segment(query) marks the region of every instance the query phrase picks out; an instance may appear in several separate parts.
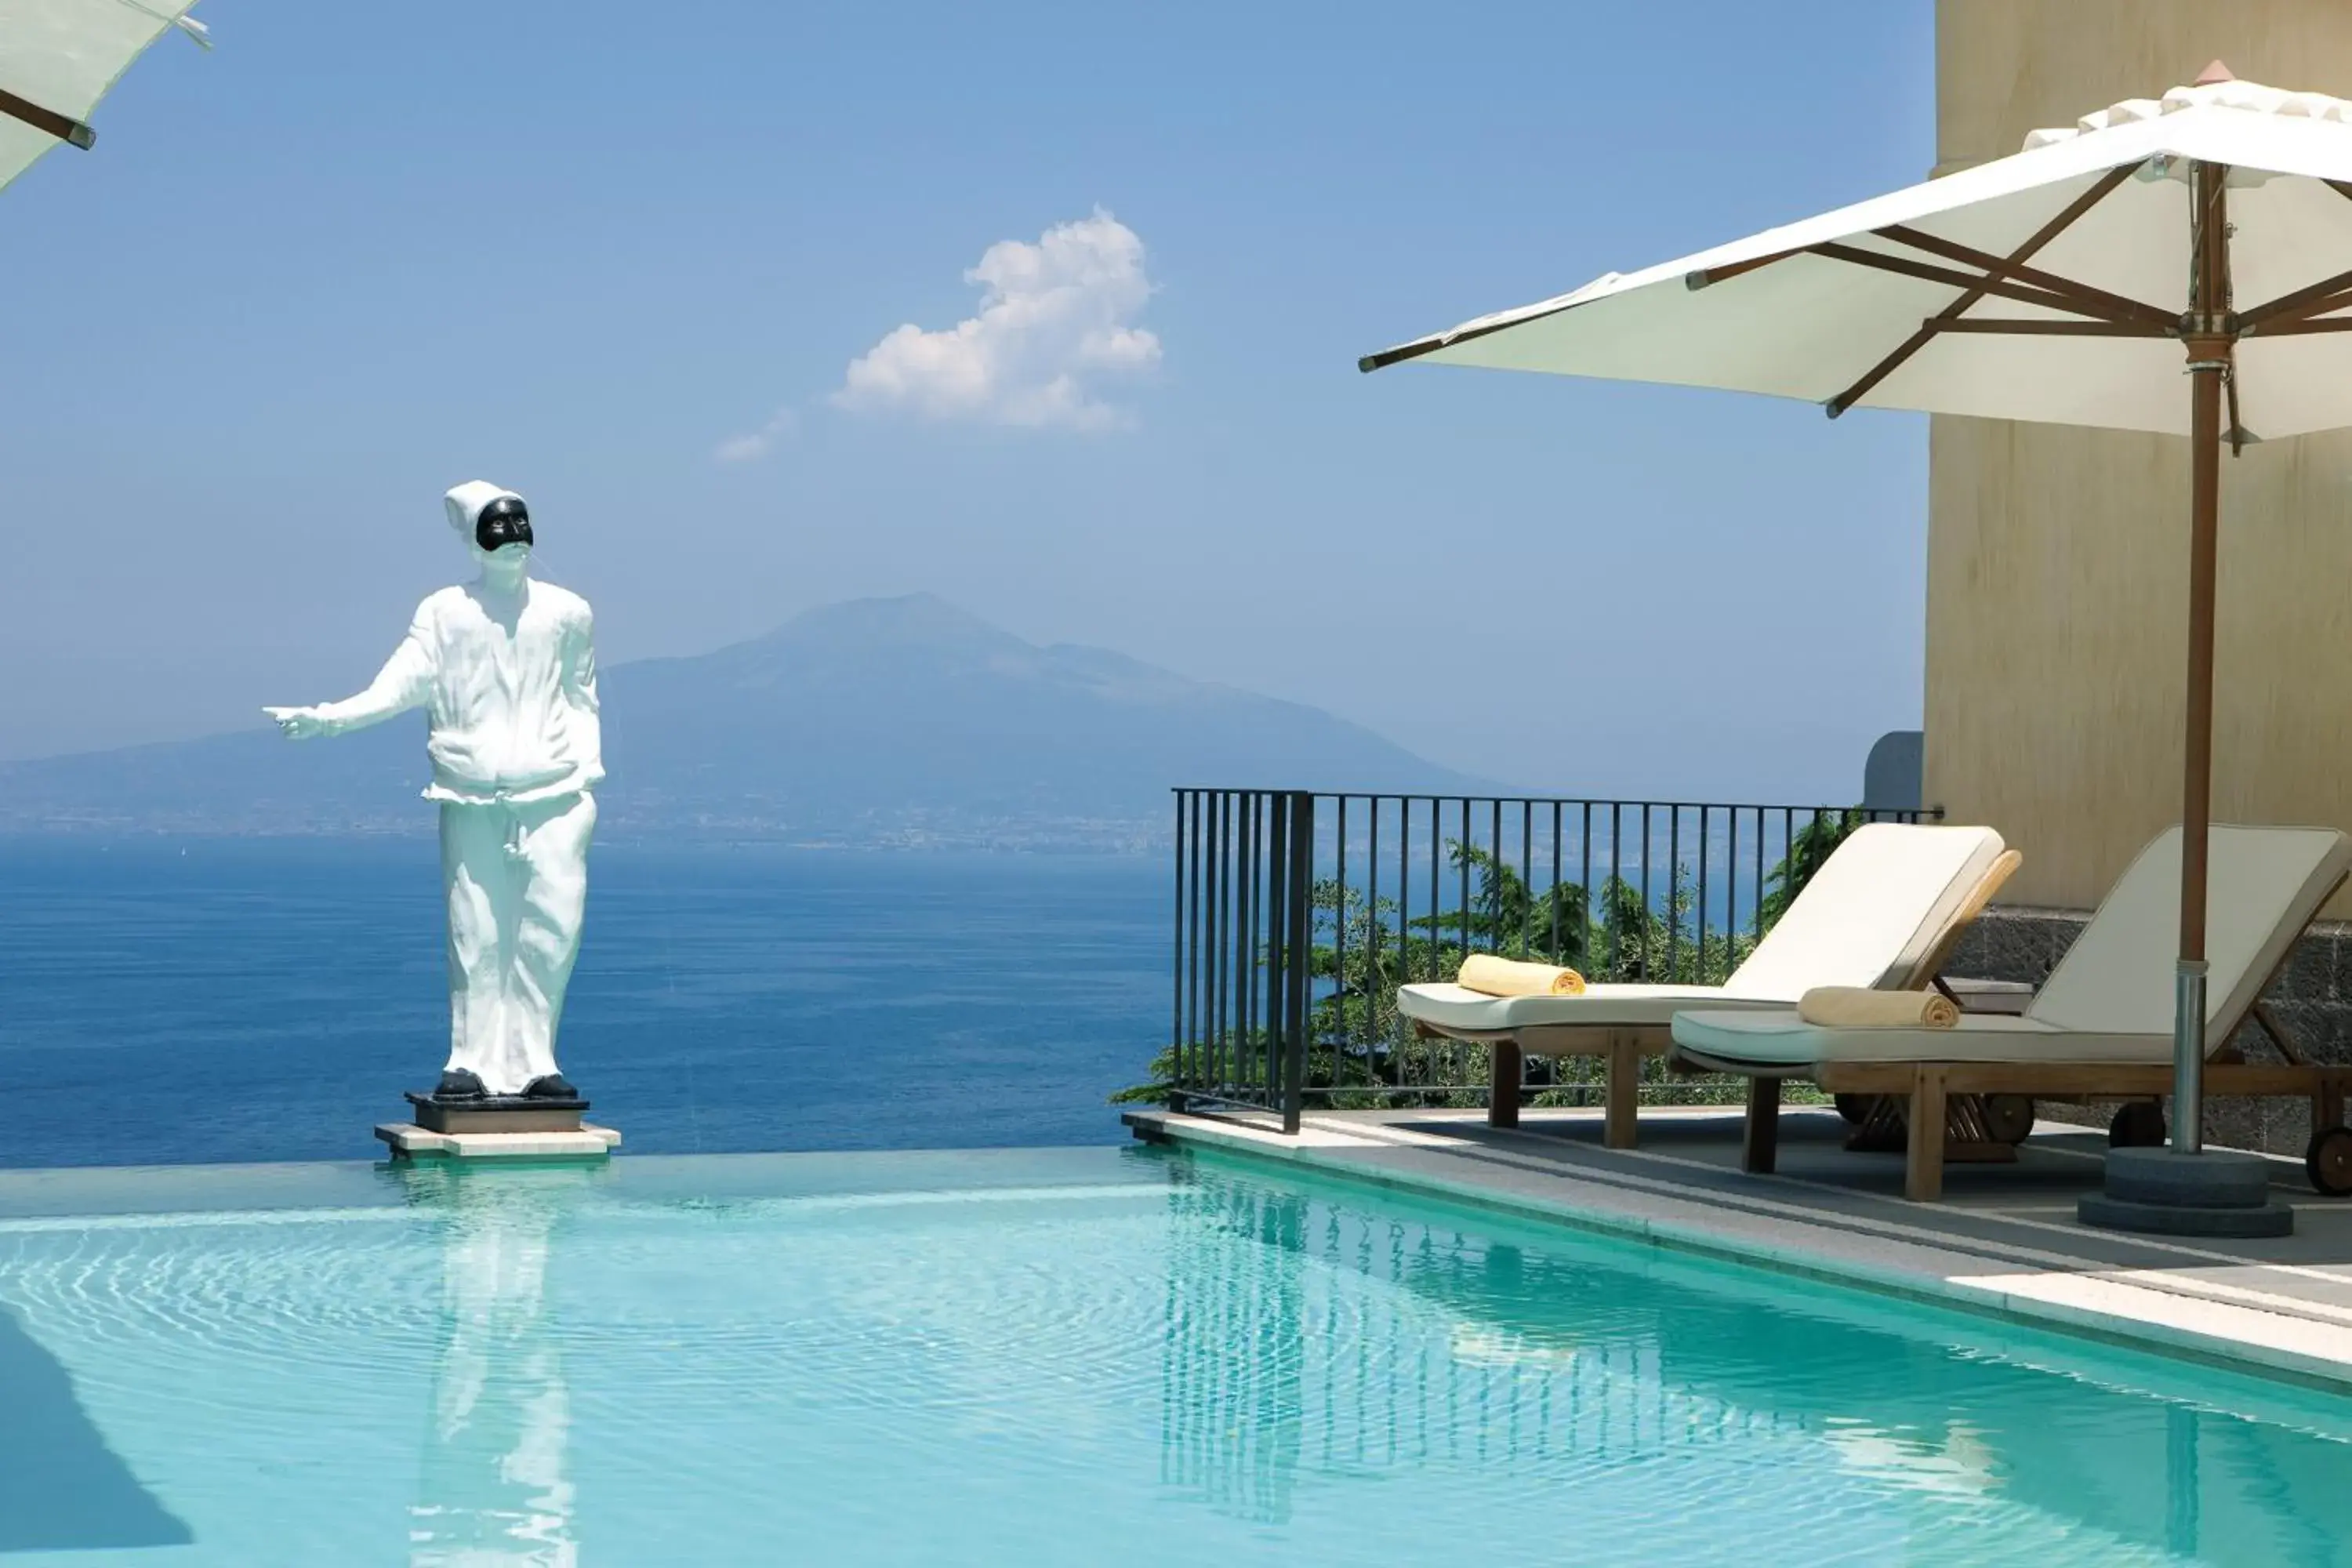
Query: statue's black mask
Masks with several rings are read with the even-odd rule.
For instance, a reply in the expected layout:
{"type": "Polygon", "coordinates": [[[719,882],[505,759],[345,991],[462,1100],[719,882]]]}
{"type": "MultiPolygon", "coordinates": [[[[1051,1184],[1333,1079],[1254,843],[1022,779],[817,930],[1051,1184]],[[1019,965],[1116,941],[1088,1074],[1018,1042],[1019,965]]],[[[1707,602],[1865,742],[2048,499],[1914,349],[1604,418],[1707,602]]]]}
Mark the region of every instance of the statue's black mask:
{"type": "Polygon", "coordinates": [[[476,543],[485,552],[493,552],[502,546],[512,543],[532,545],[533,535],[526,507],[520,498],[501,497],[486,505],[478,516],[475,530],[476,543]]]}

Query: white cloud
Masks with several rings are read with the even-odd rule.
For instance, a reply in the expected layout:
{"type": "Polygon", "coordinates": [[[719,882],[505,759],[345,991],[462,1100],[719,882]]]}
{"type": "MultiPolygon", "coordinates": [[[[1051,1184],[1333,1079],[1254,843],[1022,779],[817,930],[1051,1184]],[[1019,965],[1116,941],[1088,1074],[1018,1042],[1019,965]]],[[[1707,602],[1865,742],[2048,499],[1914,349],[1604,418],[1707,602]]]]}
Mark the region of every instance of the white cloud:
{"type": "Polygon", "coordinates": [[[835,405],[860,412],[908,412],[931,417],[1020,426],[1099,429],[1126,424],[1129,416],[1097,395],[1097,384],[1141,374],[1159,363],[1161,344],[1153,333],[1133,324],[1152,291],[1140,237],[1099,208],[1090,217],[1052,227],[1035,244],[1009,240],[992,245],[965,279],[983,288],[978,314],[948,329],[928,331],[911,324],[899,326],[848,367],[844,385],[832,395],[835,405]]]}
{"type": "Polygon", "coordinates": [[[729,438],[718,447],[714,455],[721,462],[737,463],[753,461],[767,456],[778,441],[793,435],[797,429],[798,420],[795,412],[788,408],[780,410],[757,430],[729,438]]]}

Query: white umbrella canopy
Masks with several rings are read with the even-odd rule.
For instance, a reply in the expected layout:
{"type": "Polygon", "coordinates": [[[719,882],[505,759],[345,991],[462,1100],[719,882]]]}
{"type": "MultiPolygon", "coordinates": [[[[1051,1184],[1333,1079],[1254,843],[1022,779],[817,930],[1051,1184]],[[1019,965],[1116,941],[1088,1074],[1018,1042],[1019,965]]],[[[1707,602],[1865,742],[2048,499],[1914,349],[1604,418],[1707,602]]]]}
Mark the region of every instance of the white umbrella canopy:
{"type": "MultiPolygon", "coordinates": [[[[1465,323],[1362,361],[1367,370],[1406,360],[1740,390],[1821,403],[2189,435],[2190,405],[2179,384],[2179,324],[2189,302],[2190,169],[2200,162],[2226,166],[2235,304],[2242,318],[2352,266],[2352,101],[2223,79],[2111,108],[2070,131],[2036,132],[2022,153],[1631,274],[1610,274],[1566,295],[1465,323]],[[1856,395],[1865,377],[1930,320],[1945,316],[1969,285],[2089,203],[1991,289],[1944,321],[1930,342],[1856,395]],[[1994,334],[1984,328],[1998,322],[2047,322],[2049,335],[1994,334]],[[2044,285],[2055,279],[2081,286],[2069,305],[2044,285]]],[[[2352,339],[2308,330],[2245,329],[2236,355],[2242,426],[2252,438],[2273,438],[2352,425],[2352,339]]]]}
{"type": "Polygon", "coordinates": [[[1363,371],[1414,361],[1737,390],[1818,402],[1834,417],[1857,405],[2190,436],[2189,658],[2173,1142],[2183,1152],[2200,1148],[2215,558],[2221,447],[2352,426],[2352,100],[2239,82],[2217,61],[2190,86],[2109,107],[2066,129],[2036,132],[2019,154],[1632,274],[1609,274],[1566,295],[1482,318],[1360,360],[1363,371]]]}
{"type": "Polygon", "coordinates": [[[195,0],[0,0],[0,186],[4,186],[59,144],[88,148],[95,138],[87,121],[98,102],[135,59],[164,32],[176,27],[203,41],[204,28],[186,15],[195,0]]]}

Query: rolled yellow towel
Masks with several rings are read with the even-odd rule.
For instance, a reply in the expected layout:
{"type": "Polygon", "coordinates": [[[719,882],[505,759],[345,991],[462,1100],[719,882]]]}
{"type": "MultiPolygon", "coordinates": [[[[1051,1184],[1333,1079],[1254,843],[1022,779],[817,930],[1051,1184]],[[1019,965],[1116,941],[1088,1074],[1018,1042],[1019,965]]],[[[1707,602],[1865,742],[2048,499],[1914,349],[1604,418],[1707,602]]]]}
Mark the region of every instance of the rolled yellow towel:
{"type": "Polygon", "coordinates": [[[1960,1013],[1950,998],[1934,991],[1892,991],[1853,987],[1817,987],[1802,994],[1797,1007],[1801,1021],[1817,1026],[1853,1028],[1917,1028],[1948,1029],[1955,1027],[1960,1013]]]}
{"type": "Polygon", "coordinates": [[[1571,968],[1505,959],[1492,954],[1472,954],[1464,961],[1456,983],[1465,989],[1496,996],[1582,994],[1587,982],[1571,968]]]}

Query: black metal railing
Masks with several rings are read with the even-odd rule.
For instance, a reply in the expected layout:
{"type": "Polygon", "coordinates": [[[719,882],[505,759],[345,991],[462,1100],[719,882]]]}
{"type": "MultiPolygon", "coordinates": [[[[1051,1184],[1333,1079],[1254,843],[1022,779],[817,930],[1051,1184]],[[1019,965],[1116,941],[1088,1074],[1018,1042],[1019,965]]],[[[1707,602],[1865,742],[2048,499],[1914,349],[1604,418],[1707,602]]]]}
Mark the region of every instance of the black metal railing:
{"type": "MultiPolygon", "coordinates": [[[[1171,1045],[1155,1066],[1156,1087],[1171,1105],[1195,1102],[1277,1110],[1290,1132],[1308,1102],[1339,1108],[1485,1104],[1490,1082],[1485,1046],[1420,1037],[1395,1009],[1398,985],[1454,977],[1466,953],[1486,951],[1573,966],[1591,979],[1672,984],[1722,984],[1845,835],[1867,820],[1916,821],[1937,814],[1844,807],[1196,788],[1175,795],[1171,1045]]],[[[1584,1104],[1601,1086],[1597,1063],[1529,1058],[1524,1090],[1538,1104],[1584,1104]]],[[[1727,1092],[1711,1080],[1670,1079],[1659,1070],[1643,1092],[1651,1099],[1710,1100],[1727,1092]]]]}

